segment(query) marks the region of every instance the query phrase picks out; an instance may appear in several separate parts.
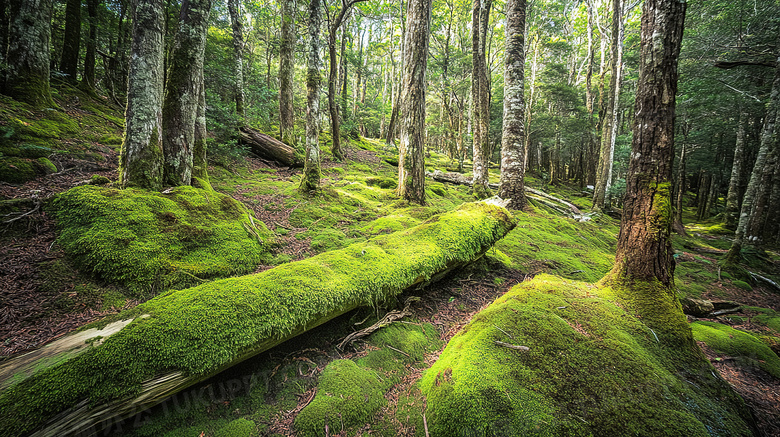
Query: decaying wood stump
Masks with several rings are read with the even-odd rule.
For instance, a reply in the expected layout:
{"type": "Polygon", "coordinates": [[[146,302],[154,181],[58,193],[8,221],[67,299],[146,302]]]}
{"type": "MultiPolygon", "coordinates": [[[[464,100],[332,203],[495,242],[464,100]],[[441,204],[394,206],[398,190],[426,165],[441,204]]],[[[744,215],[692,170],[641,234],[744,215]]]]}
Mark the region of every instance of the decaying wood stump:
{"type": "Polygon", "coordinates": [[[214,281],[192,288],[163,294],[119,315],[107,326],[70,335],[39,350],[6,362],[0,369],[0,409],[4,418],[0,423],[0,436],[32,435],[37,436],[94,435],[119,420],[154,406],[170,396],[225,369],[358,307],[372,305],[433,281],[477,259],[515,226],[515,220],[503,206],[485,201],[463,205],[454,211],[436,216],[415,227],[274,268],[257,274],[214,281]]]}

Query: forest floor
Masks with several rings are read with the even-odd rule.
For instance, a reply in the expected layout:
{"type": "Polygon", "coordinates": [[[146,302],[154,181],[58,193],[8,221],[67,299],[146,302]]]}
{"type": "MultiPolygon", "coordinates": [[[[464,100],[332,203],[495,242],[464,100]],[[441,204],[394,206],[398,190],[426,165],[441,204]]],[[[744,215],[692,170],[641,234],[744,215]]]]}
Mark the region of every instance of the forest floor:
{"type": "MultiPolygon", "coordinates": [[[[390,339],[380,341],[372,337],[340,351],[336,346],[345,335],[378,319],[393,307],[363,310],[342,317],[260,356],[197,386],[186,393],[228,385],[233,381],[258,376],[263,383],[247,385],[245,394],[230,393],[171,412],[157,408],[124,422],[122,431],[132,435],[218,435],[219,426],[250,418],[258,435],[292,435],[294,418],[316,395],[318,374],[334,359],[366,360],[373,351],[390,348],[400,366],[386,374],[393,380],[386,393],[387,405],[365,426],[330,430],[330,435],[425,435],[424,399],[415,385],[424,371],[437,359],[447,342],[482,309],[519,282],[543,272],[595,283],[610,267],[618,223],[604,216],[598,223],[577,224],[539,206],[527,215],[491,256],[427,288],[406,293],[422,298],[412,306],[413,314],[402,322],[417,327],[434,326],[438,335],[422,346],[422,354],[407,353],[390,339]]],[[[467,188],[431,183],[431,204],[425,209],[394,200],[390,190],[377,188],[393,178],[396,168],[383,160],[388,153],[379,144],[366,139],[346,148],[345,162],[334,162],[326,152],[323,158],[323,194],[310,200],[295,193],[301,170],[277,166],[261,159],[249,158],[237,168],[210,167],[213,187],[241,201],[275,234],[276,241],[267,265],[258,266],[258,271],[350,244],[378,234],[406,228],[471,198],[467,188]]],[[[57,172],[20,184],[0,183],[0,200],[31,199],[30,214],[11,213],[0,228],[0,362],[39,347],[91,321],[133,307],[148,297],[124,295],[121,287],[105,283],[77,269],[58,245],[56,223],[38,201],[87,182],[94,174],[116,180],[117,150],[94,141],[90,148],[102,156],[87,159],[59,156],[57,172]]],[[[709,232],[707,224],[689,224],[689,237],[675,239],[677,258],[676,280],[682,296],[736,301],[745,305],[740,313],[721,316],[712,320],[774,340],[773,351],[780,351],[767,325],[758,321],[768,310],[780,312],[780,294],[763,284],[746,284],[718,271],[718,253],[728,248],[728,237],[709,232]]],[[[765,435],[780,435],[780,381],[762,370],[700,343],[705,353],[723,377],[746,399],[765,435]]],[[[531,184],[588,210],[589,200],[577,186],[550,187],[531,177],[531,184]]],[[[780,275],[778,256],[769,251],[771,263],[764,263],[763,275],[780,275]]],[[[431,165],[444,170],[450,161],[433,152],[431,165]]]]}

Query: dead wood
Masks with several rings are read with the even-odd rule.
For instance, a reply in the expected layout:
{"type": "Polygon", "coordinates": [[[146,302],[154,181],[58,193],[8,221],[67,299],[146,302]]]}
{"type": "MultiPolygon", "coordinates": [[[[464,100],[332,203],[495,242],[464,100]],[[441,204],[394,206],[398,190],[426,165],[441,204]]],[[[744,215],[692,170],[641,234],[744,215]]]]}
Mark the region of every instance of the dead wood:
{"type": "Polygon", "coordinates": [[[414,296],[408,298],[405,303],[404,309],[400,311],[397,310],[391,311],[384,316],[381,320],[370,326],[361,330],[353,332],[343,339],[337,346],[338,350],[343,350],[345,346],[357,340],[368,336],[374,332],[404,317],[412,315],[411,304],[420,300],[420,298],[414,296]]]}
{"type": "Polygon", "coordinates": [[[294,148],[268,135],[249,127],[241,127],[239,131],[242,142],[248,145],[252,153],[262,158],[270,159],[285,166],[296,167],[301,165],[300,161],[296,158],[294,148]]]}
{"type": "Polygon", "coordinates": [[[496,340],[494,343],[499,346],[504,347],[515,350],[522,351],[528,351],[531,349],[530,348],[526,346],[516,345],[496,340]]]}

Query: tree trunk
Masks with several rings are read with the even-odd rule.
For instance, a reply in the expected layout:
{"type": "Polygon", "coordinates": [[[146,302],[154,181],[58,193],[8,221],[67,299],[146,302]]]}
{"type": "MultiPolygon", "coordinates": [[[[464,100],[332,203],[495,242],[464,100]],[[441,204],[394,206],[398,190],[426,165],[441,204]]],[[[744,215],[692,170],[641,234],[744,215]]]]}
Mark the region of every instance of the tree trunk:
{"type": "Polygon", "coordinates": [[[310,0],[309,11],[309,39],[307,83],[306,141],[306,151],[303,176],[301,182],[300,191],[307,193],[319,189],[321,175],[320,164],[319,131],[319,90],[321,82],[320,65],[320,45],[319,34],[321,26],[321,5],[320,0],[310,0]]]}
{"type": "Polygon", "coordinates": [[[759,189],[759,185],[769,156],[773,149],[777,147],[776,128],[780,105],[780,56],[778,54],[775,74],[760,139],[760,144],[755,163],[743,199],[734,239],[727,255],[724,260],[725,265],[739,262],[742,247],[745,241],[751,216],[759,189]]]}
{"type": "Polygon", "coordinates": [[[192,178],[208,181],[207,145],[206,140],[207,136],[206,119],[205,85],[203,69],[200,69],[200,76],[198,79],[198,99],[196,116],[194,124],[193,164],[192,171],[192,178]]]}
{"type": "Polygon", "coordinates": [[[687,236],[687,234],[682,219],[683,197],[686,190],[686,179],[685,175],[686,169],[686,145],[682,143],[678,167],[678,175],[676,185],[675,207],[674,212],[673,228],[676,233],[683,236],[687,236]]]}
{"type": "Polygon", "coordinates": [[[740,110],[740,117],[736,137],[736,141],[731,173],[726,202],[726,207],[723,219],[723,225],[728,229],[735,229],[737,225],[739,213],[740,183],[740,177],[743,171],[745,150],[745,126],[747,122],[745,112],[740,110]]]}
{"type": "Polygon", "coordinates": [[[245,101],[243,71],[243,58],[244,44],[243,27],[240,12],[240,4],[239,0],[227,0],[228,8],[232,26],[234,55],[234,69],[236,112],[241,125],[245,125],[245,101]]]}
{"type": "Polygon", "coordinates": [[[87,0],[87,4],[89,25],[89,34],[86,45],[86,51],[84,61],[84,68],[82,80],[82,87],[90,93],[94,93],[95,89],[95,74],[96,52],[96,47],[98,24],[98,4],[99,0],[87,0]]]}
{"type": "Polygon", "coordinates": [[[610,83],[610,90],[606,104],[606,109],[602,126],[601,145],[597,170],[597,176],[593,199],[593,209],[598,211],[605,208],[606,200],[606,194],[611,185],[615,143],[617,131],[617,123],[622,65],[622,53],[623,21],[622,14],[623,0],[613,0],[612,7],[613,11],[612,24],[612,63],[610,83]]]}
{"type": "Polygon", "coordinates": [[[628,171],[626,192],[614,267],[603,282],[614,287],[638,315],[653,329],[669,335],[672,341],[687,345],[692,343],[690,331],[677,299],[674,284],[674,259],[670,236],[672,220],[671,195],[672,166],[674,151],[675,98],[677,89],[677,63],[681,45],[686,4],[683,0],[645,0],[641,21],[640,74],[637,87],[631,158],[628,171]]]}
{"type": "Polygon", "coordinates": [[[492,0],[473,0],[472,21],[472,91],[474,128],[473,139],[473,187],[474,195],[478,198],[486,198],[492,195],[488,185],[489,148],[489,82],[486,58],[487,31],[492,0]]]}
{"type": "Polygon", "coordinates": [[[280,131],[281,139],[285,144],[295,145],[294,130],[293,84],[294,62],[294,53],[296,37],[295,32],[295,0],[282,0],[282,16],[280,46],[280,57],[279,78],[280,86],[279,91],[280,95],[279,99],[280,111],[280,131]]]}
{"type": "Polygon", "coordinates": [[[191,185],[194,139],[200,88],[200,78],[203,74],[204,52],[212,0],[187,0],[182,3],[178,31],[175,38],[163,105],[163,150],[164,158],[163,183],[167,186],[191,185]]]}
{"type": "Polygon", "coordinates": [[[49,84],[50,68],[50,47],[52,4],[51,0],[9,0],[9,13],[10,21],[8,39],[7,65],[3,93],[15,99],[29,104],[37,108],[51,107],[55,105],[51,95],[49,84]]]}
{"type": "Polygon", "coordinates": [[[708,208],[708,204],[710,188],[713,180],[711,173],[702,169],[702,175],[697,191],[697,220],[702,221],[707,218],[706,216],[708,208]]]}
{"type": "Polygon", "coordinates": [[[337,82],[338,73],[337,69],[336,38],[336,31],[338,30],[331,25],[329,32],[328,46],[329,50],[329,65],[328,88],[328,104],[330,119],[332,140],[331,149],[334,159],[343,161],[344,157],[340,142],[340,122],[339,107],[336,102],[337,82]]]}
{"type": "Polygon", "coordinates": [[[10,19],[9,14],[9,5],[7,1],[1,1],[0,4],[0,67],[0,90],[1,92],[5,76],[5,67],[7,55],[10,19]]]}
{"type": "Polygon", "coordinates": [[[402,105],[400,131],[398,190],[397,194],[404,199],[421,205],[425,205],[425,169],[424,158],[425,136],[425,117],[426,113],[425,102],[426,83],[425,81],[429,43],[432,0],[409,0],[408,7],[405,46],[406,47],[402,85],[402,105]]]}
{"type": "Polygon", "coordinates": [[[751,217],[748,226],[747,240],[749,244],[755,247],[760,247],[763,243],[764,229],[769,218],[768,215],[771,192],[773,185],[773,177],[778,164],[778,147],[776,138],[772,147],[768,155],[762,172],[757,195],[755,199],[754,206],[751,212],[751,217]]]}
{"type": "Polygon", "coordinates": [[[198,287],[163,294],[137,307],[134,314],[102,330],[83,331],[59,340],[57,345],[3,364],[0,383],[6,385],[8,376],[17,375],[13,389],[0,391],[0,405],[5,418],[0,423],[0,435],[17,436],[34,432],[41,436],[86,435],[117,423],[119,419],[150,408],[179,391],[358,307],[394,299],[407,289],[418,289],[478,259],[515,226],[515,220],[505,209],[495,204],[482,202],[467,204],[416,227],[252,275],[209,282],[198,287]],[[41,395],[57,388],[51,397],[41,395]]]}
{"type": "Polygon", "coordinates": [[[344,155],[341,147],[340,136],[340,122],[339,107],[336,102],[337,74],[336,33],[341,25],[346,15],[354,4],[366,0],[349,0],[349,2],[344,2],[338,13],[330,24],[328,33],[329,57],[328,96],[328,104],[331,122],[331,130],[332,142],[331,151],[335,159],[340,160],[344,160],[344,155]]]}
{"type": "Polygon", "coordinates": [[[162,0],[137,0],[133,22],[133,36],[132,40],[125,119],[125,138],[121,147],[119,177],[122,188],[135,187],[156,190],[162,189],[163,165],[162,136],[162,113],[164,25],[164,9],[162,0]]]}
{"type": "Polygon", "coordinates": [[[511,200],[509,205],[514,209],[521,210],[526,207],[526,201],[524,189],[525,156],[524,147],[525,140],[524,123],[525,108],[524,95],[524,69],[525,65],[524,48],[524,40],[526,5],[526,0],[507,0],[506,7],[506,27],[505,58],[502,147],[501,152],[501,170],[498,194],[499,198],[511,200]]]}
{"type": "Polygon", "coordinates": [[[66,75],[66,80],[71,83],[75,84],[77,80],[78,65],[80,48],[81,32],[81,0],[67,0],[65,14],[65,28],[63,38],[63,45],[61,54],[60,71],[66,75]]]}

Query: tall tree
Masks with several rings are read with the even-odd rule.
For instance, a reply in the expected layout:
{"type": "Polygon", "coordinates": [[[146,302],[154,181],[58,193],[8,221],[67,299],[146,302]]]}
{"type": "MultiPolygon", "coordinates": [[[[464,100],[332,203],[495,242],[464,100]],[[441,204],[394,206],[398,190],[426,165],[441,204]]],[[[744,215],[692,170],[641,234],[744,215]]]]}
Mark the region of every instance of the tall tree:
{"type": "Polygon", "coordinates": [[[307,192],[318,190],[321,178],[319,138],[319,117],[320,107],[319,91],[321,83],[320,62],[320,41],[319,36],[322,18],[321,5],[321,0],[310,0],[309,11],[309,38],[307,76],[307,101],[306,124],[306,152],[304,166],[304,173],[301,183],[300,191],[307,192]]]}
{"type": "Polygon", "coordinates": [[[492,0],[473,0],[472,21],[472,90],[473,112],[473,188],[475,196],[479,198],[485,198],[490,196],[491,192],[488,186],[489,146],[489,89],[490,83],[489,79],[486,58],[487,30],[492,0]]]}
{"type": "Polygon", "coordinates": [[[200,79],[203,74],[204,54],[209,15],[211,8],[211,0],[184,0],[181,7],[178,31],[175,38],[166,87],[163,105],[163,125],[164,184],[172,186],[190,185],[192,175],[194,136],[200,89],[200,79]]]}
{"type": "Polygon", "coordinates": [[[243,65],[244,40],[242,20],[240,14],[240,4],[239,0],[228,0],[228,8],[231,21],[233,36],[234,58],[234,71],[236,112],[240,120],[241,125],[245,123],[245,115],[243,65]]]}
{"type": "Polygon", "coordinates": [[[398,195],[406,200],[425,205],[425,173],[424,158],[425,136],[425,113],[426,74],[429,43],[432,0],[410,0],[408,6],[405,44],[406,48],[402,83],[399,158],[398,195]]]}
{"type": "Polygon", "coordinates": [[[63,42],[60,65],[60,71],[66,75],[66,79],[72,83],[76,83],[77,77],[81,35],[81,0],[67,0],[65,14],[65,29],[63,37],[63,42]]]}
{"type": "Polygon", "coordinates": [[[759,149],[749,182],[744,195],[734,239],[730,248],[724,260],[725,264],[732,264],[739,261],[742,248],[746,243],[746,235],[748,231],[748,227],[754,212],[754,207],[765,168],[774,148],[778,147],[777,131],[778,116],[780,112],[780,51],[776,62],[775,74],[764,120],[763,128],[761,133],[759,149]]]}
{"type": "Polygon", "coordinates": [[[206,126],[205,83],[202,68],[198,80],[198,96],[197,111],[194,126],[193,162],[192,171],[192,178],[208,181],[207,144],[206,145],[207,131],[206,126]]]}
{"type": "Polygon", "coordinates": [[[294,144],[294,138],[293,78],[294,68],[294,53],[296,37],[295,32],[295,0],[282,0],[280,55],[279,80],[280,84],[279,92],[280,120],[280,132],[282,141],[288,144],[294,144]]]}
{"type": "Polygon", "coordinates": [[[740,179],[743,171],[745,150],[745,134],[746,130],[747,116],[744,110],[740,110],[740,115],[738,123],[736,138],[734,155],[732,163],[732,168],[726,201],[726,209],[723,216],[723,224],[726,228],[735,229],[738,223],[739,209],[740,185],[740,179]]]}
{"type": "Polygon", "coordinates": [[[623,23],[623,0],[612,0],[612,60],[610,80],[610,88],[606,103],[606,108],[602,122],[601,141],[595,188],[593,198],[593,210],[600,210],[605,207],[606,199],[606,194],[611,185],[615,143],[617,135],[617,124],[622,67],[622,44],[624,28],[623,23]]]}
{"type": "Polygon", "coordinates": [[[328,34],[329,62],[328,91],[328,104],[330,117],[332,142],[331,149],[333,156],[337,159],[342,160],[344,156],[341,146],[340,131],[340,121],[339,106],[336,101],[336,85],[338,73],[337,69],[336,38],[338,30],[341,26],[347,14],[355,4],[366,0],[342,0],[342,4],[330,19],[330,12],[328,12],[329,23],[328,34]]]}
{"type": "MultiPolygon", "coordinates": [[[[401,87],[396,85],[394,94],[391,89],[392,104],[390,119],[388,125],[386,135],[386,146],[395,146],[395,140],[398,129],[398,120],[401,96],[401,87]]],[[[401,44],[400,48],[401,58],[401,64],[400,68],[403,72],[404,65],[403,64],[405,49],[404,45],[406,29],[406,25],[404,4],[404,0],[400,0],[399,5],[399,14],[401,18],[402,27],[401,30],[401,44]]],[[[395,62],[393,62],[393,67],[392,80],[395,80],[395,62]]]]}
{"type": "Polygon", "coordinates": [[[640,74],[637,86],[631,157],[628,171],[626,192],[614,267],[604,281],[614,286],[651,328],[668,332],[673,340],[686,341],[690,340],[690,331],[679,307],[674,286],[674,260],[670,236],[672,220],[671,189],[674,147],[675,98],[677,90],[677,64],[682,39],[686,2],[682,0],[645,0],[641,21],[640,74]]]}
{"type": "Polygon", "coordinates": [[[88,36],[84,60],[84,67],[82,81],[82,87],[88,91],[94,92],[95,86],[96,42],[97,44],[98,16],[98,4],[99,0],[87,0],[88,19],[89,25],[88,36]]]}
{"type": "Polygon", "coordinates": [[[507,0],[506,7],[506,23],[504,90],[504,102],[503,129],[501,155],[501,170],[498,196],[504,199],[511,199],[510,206],[519,210],[525,208],[527,202],[524,192],[524,181],[525,165],[524,140],[525,109],[524,94],[524,70],[525,66],[524,43],[526,0],[507,0]]]}
{"type": "Polygon", "coordinates": [[[138,0],[134,11],[133,32],[128,80],[127,103],[125,117],[125,135],[120,154],[119,180],[122,187],[136,187],[157,190],[162,189],[163,171],[162,124],[164,21],[164,7],[163,0],[138,0]]]}
{"type": "Polygon", "coordinates": [[[50,66],[49,62],[51,27],[52,5],[51,0],[10,0],[9,14],[10,20],[8,35],[9,44],[6,59],[6,73],[4,80],[3,93],[17,100],[25,102],[39,108],[54,105],[49,86],[50,66]]]}

